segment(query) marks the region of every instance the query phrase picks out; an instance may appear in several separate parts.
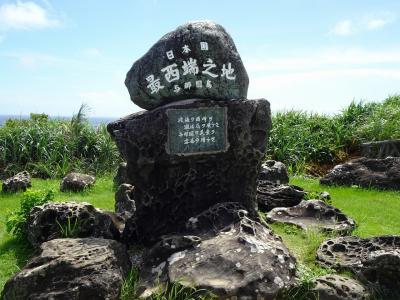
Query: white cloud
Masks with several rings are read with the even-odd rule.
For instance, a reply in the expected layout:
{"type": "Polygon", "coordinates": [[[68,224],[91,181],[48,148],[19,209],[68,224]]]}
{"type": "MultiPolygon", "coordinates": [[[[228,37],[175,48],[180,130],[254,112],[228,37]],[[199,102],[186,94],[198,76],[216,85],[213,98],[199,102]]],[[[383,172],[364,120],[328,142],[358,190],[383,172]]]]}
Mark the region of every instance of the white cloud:
{"type": "Polygon", "coordinates": [[[102,55],[99,49],[95,48],[88,48],[84,50],[84,55],[89,57],[98,58],[96,57],[101,57],[102,55]]]}
{"type": "Polygon", "coordinates": [[[342,20],[335,25],[331,32],[336,35],[339,35],[344,36],[349,35],[355,32],[355,30],[353,27],[352,21],[350,20],[342,20]]]}
{"type": "Polygon", "coordinates": [[[15,4],[4,4],[0,6],[0,30],[6,31],[12,29],[39,29],[46,28],[55,27],[60,25],[60,21],[53,17],[49,16],[48,11],[37,4],[33,2],[21,2],[19,1],[15,4]]]}
{"type": "Polygon", "coordinates": [[[384,27],[389,22],[388,20],[380,19],[375,19],[367,21],[366,25],[367,29],[372,30],[378,29],[384,27]]]}

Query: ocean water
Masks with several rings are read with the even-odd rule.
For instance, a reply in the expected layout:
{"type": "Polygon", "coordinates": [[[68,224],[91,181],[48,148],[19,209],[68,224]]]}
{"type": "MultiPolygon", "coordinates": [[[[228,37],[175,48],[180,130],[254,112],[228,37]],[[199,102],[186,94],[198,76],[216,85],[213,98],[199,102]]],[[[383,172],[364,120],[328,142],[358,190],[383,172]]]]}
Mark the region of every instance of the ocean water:
{"type": "MultiPolygon", "coordinates": [[[[88,119],[90,124],[96,127],[97,126],[101,124],[106,124],[117,119],[118,118],[98,117],[94,117],[90,118],[90,116],[88,119]]],[[[0,126],[4,126],[2,125],[9,119],[29,119],[29,115],[0,115],[0,126]]],[[[50,116],[51,120],[52,119],[71,120],[71,117],[58,117],[50,116]]]]}

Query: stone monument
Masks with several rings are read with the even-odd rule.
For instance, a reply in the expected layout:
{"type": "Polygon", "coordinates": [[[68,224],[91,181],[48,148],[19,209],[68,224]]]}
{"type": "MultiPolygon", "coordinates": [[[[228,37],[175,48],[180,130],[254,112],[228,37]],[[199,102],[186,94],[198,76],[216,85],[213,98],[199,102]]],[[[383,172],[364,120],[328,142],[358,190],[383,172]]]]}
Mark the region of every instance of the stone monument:
{"type": "Polygon", "coordinates": [[[134,63],[127,75],[125,82],[133,102],[146,110],[125,117],[108,125],[108,130],[127,164],[126,183],[134,186],[133,198],[136,206],[135,214],[127,222],[124,233],[125,241],[129,243],[140,242],[153,245],[162,235],[185,232],[185,223],[192,217],[219,203],[235,202],[241,205],[253,219],[257,219],[256,185],[271,123],[269,102],[265,99],[253,100],[246,99],[249,79],[232,39],[222,26],[208,21],[190,22],[163,36],[144,56],[134,63]]]}

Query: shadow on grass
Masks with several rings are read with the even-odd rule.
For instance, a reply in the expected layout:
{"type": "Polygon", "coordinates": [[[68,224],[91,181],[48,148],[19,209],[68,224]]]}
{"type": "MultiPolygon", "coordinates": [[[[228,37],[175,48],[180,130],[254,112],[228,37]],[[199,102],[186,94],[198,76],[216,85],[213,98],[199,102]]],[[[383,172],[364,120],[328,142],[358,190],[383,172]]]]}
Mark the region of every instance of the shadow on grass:
{"type": "Polygon", "coordinates": [[[31,258],[34,253],[34,249],[30,243],[25,239],[10,238],[0,245],[0,256],[11,254],[15,257],[17,267],[20,269],[24,267],[29,259],[31,258]]]}

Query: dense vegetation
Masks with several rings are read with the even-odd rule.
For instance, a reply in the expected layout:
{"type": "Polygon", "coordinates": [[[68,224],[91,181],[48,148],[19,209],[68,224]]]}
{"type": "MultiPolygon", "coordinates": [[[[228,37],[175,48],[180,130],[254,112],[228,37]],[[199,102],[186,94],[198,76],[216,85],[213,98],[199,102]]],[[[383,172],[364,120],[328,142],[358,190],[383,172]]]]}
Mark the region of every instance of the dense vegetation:
{"type": "MultiPolygon", "coordinates": [[[[278,112],[273,117],[273,126],[268,144],[268,150],[267,157],[284,162],[292,173],[302,173],[306,172],[316,175],[320,175],[335,164],[339,163],[359,154],[359,144],[365,141],[370,141],[400,138],[400,95],[389,97],[381,103],[369,102],[352,103],[340,113],[332,116],[296,111],[278,112]]],[[[5,177],[25,169],[31,172],[33,176],[45,178],[53,178],[63,176],[70,171],[81,171],[100,175],[109,172],[113,172],[120,160],[116,146],[107,132],[104,124],[96,128],[90,125],[85,116],[86,107],[82,106],[78,113],[69,121],[51,120],[45,115],[38,115],[32,114],[30,120],[9,120],[0,130],[0,176],[5,177]]]]}
{"type": "Polygon", "coordinates": [[[4,126],[0,128],[0,176],[5,177],[23,170],[28,170],[34,177],[47,178],[61,177],[71,171],[82,171],[90,173],[101,174],[114,170],[119,161],[119,156],[115,144],[107,132],[105,124],[95,127],[91,126],[85,116],[86,107],[82,106],[79,111],[70,121],[50,120],[46,114],[31,114],[31,118],[27,120],[8,120],[4,126]]]}

